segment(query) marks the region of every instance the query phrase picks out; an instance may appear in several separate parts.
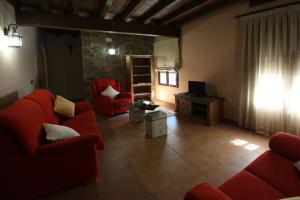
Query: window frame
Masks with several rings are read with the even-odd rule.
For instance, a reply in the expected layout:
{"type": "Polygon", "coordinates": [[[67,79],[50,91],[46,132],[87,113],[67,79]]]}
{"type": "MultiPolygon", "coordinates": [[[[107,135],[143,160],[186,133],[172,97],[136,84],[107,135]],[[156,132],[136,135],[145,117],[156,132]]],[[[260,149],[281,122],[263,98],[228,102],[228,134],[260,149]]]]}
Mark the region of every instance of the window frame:
{"type": "Polygon", "coordinates": [[[161,72],[163,71],[158,71],[158,83],[159,85],[168,86],[174,87],[178,88],[179,86],[179,73],[177,72],[171,72],[167,71],[161,72]],[[175,73],[176,75],[176,85],[173,85],[169,83],[169,73],[175,73]],[[160,77],[160,73],[166,73],[166,82],[167,82],[166,84],[162,83],[161,82],[160,77]]]}

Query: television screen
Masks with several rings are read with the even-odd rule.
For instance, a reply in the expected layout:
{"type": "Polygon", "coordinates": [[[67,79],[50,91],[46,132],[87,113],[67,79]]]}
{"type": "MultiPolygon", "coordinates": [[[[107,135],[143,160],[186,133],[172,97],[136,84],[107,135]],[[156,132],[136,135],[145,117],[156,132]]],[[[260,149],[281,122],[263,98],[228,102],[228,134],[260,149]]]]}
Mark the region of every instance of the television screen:
{"type": "Polygon", "coordinates": [[[189,81],[188,84],[189,94],[191,95],[200,96],[204,96],[206,95],[205,90],[205,82],[195,81],[189,81]]]}

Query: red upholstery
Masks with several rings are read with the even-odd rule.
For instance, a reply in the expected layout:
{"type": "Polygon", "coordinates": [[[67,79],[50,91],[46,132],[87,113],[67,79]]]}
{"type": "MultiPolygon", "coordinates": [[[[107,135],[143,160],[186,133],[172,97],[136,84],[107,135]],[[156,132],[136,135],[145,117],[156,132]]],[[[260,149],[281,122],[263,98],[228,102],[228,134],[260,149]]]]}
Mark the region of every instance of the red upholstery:
{"type": "Polygon", "coordinates": [[[244,170],[239,173],[220,186],[219,189],[229,196],[232,199],[251,200],[255,199],[266,200],[273,200],[282,198],[286,197],[282,193],[274,188],[270,185],[266,183],[262,180],[254,175],[244,170]]]}
{"type": "Polygon", "coordinates": [[[300,160],[300,137],[288,134],[289,133],[277,133],[272,136],[269,143],[271,151],[269,150],[264,153],[255,160],[241,172],[228,180],[218,188],[220,191],[216,190],[210,190],[210,192],[215,194],[204,194],[200,192],[208,186],[199,185],[190,190],[186,195],[185,200],[195,200],[212,199],[212,197],[221,191],[225,194],[233,200],[237,199],[248,200],[256,199],[267,200],[278,199],[288,197],[300,196],[300,173],[294,166],[294,162],[300,160]]]}
{"type": "Polygon", "coordinates": [[[202,200],[230,200],[230,198],[224,193],[214,186],[208,183],[203,183],[201,184],[196,186],[190,190],[191,191],[187,193],[185,197],[185,200],[191,200],[195,199],[202,200]]]}
{"type": "Polygon", "coordinates": [[[93,93],[94,98],[96,107],[96,111],[102,114],[107,116],[111,116],[119,114],[128,111],[128,105],[132,103],[133,101],[133,97],[131,93],[126,92],[120,92],[120,91],[120,85],[118,81],[114,79],[110,78],[97,78],[97,79],[93,81],[92,85],[93,93]],[[112,97],[104,96],[101,94],[109,85],[113,87],[113,88],[118,91],[121,93],[114,99],[110,98],[112,97]]]}
{"type": "Polygon", "coordinates": [[[1,179],[0,188],[0,199],[31,199],[44,194],[60,189],[60,188],[97,178],[98,174],[98,165],[96,147],[103,148],[103,140],[96,123],[95,116],[89,103],[85,102],[76,103],[76,111],[77,115],[73,118],[64,122],[53,110],[54,97],[48,90],[37,90],[27,96],[17,101],[8,107],[0,111],[0,157],[2,161],[0,165],[0,175],[1,179]],[[77,130],[81,135],[78,137],[49,144],[42,142],[43,134],[42,123],[53,123],[53,121],[60,122],[64,124],[71,124],[71,121],[79,127],[94,127],[92,128],[78,128],[77,130]]]}

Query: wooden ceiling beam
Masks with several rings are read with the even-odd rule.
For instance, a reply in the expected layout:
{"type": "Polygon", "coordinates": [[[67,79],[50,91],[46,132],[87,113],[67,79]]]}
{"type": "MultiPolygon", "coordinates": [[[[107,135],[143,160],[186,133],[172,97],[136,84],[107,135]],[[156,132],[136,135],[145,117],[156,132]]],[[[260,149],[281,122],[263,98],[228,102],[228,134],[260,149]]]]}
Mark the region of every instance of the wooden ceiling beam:
{"type": "Polygon", "coordinates": [[[79,15],[80,8],[79,7],[79,0],[73,0],[73,15],[79,15]]]}
{"type": "Polygon", "coordinates": [[[16,12],[16,23],[21,26],[30,26],[44,28],[68,29],[75,30],[85,30],[107,32],[114,32],[130,34],[141,35],[147,35],[156,36],[158,35],[174,37],[180,37],[180,29],[175,27],[167,26],[160,26],[152,24],[143,24],[131,22],[128,23],[120,21],[108,20],[93,17],[82,17],[71,15],[52,15],[47,13],[23,12],[19,11],[21,12],[16,12]]]}
{"type": "Polygon", "coordinates": [[[269,3],[275,0],[249,0],[249,3],[250,7],[258,6],[259,5],[269,3]]]}
{"type": "Polygon", "coordinates": [[[145,22],[146,21],[153,16],[162,10],[175,1],[176,0],[160,0],[156,3],[143,14],[139,17],[138,16],[138,20],[141,22],[145,22]]]}
{"type": "Polygon", "coordinates": [[[175,21],[177,24],[181,25],[185,23],[189,22],[196,19],[200,17],[208,14],[224,7],[235,3],[241,2],[243,0],[225,0],[227,1],[221,0],[216,0],[212,2],[207,4],[204,6],[196,10],[193,13],[186,16],[180,19],[175,21]]]}
{"type": "Polygon", "coordinates": [[[38,2],[43,11],[49,12],[50,10],[50,8],[48,0],[38,0],[38,2]]]}
{"type": "Polygon", "coordinates": [[[117,14],[114,18],[114,20],[126,20],[137,6],[141,3],[142,0],[130,0],[130,1],[126,7],[125,7],[121,13],[117,14]]]}
{"type": "Polygon", "coordinates": [[[101,18],[105,18],[104,17],[107,11],[107,1],[109,0],[97,0],[99,1],[97,11],[96,9],[95,16],[99,17],[97,16],[100,16],[101,18]]]}
{"type": "Polygon", "coordinates": [[[192,0],[192,1],[187,3],[183,5],[177,9],[171,12],[165,16],[160,19],[159,20],[159,24],[164,24],[176,17],[181,15],[186,12],[191,10],[198,6],[199,6],[207,1],[208,0],[192,0]]]}

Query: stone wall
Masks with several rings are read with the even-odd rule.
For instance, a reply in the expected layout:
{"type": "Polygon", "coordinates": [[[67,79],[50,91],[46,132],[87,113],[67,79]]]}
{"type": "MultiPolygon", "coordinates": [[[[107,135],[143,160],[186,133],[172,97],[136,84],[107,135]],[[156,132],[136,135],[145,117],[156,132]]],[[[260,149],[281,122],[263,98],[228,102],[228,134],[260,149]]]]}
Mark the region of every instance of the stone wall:
{"type": "Polygon", "coordinates": [[[92,98],[91,88],[91,84],[93,80],[99,77],[112,77],[118,80],[121,84],[121,90],[125,91],[126,87],[126,55],[136,54],[139,55],[153,55],[153,48],[154,38],[152,37],[141,36],[120,34],[116,34],[93,32],[81,32],[82,45],[83,71],[85,90],[86,97],[91,100],[92,98]],[[112,56],[106,54],[104,50],[107,46],[111,45],[120,50],[120,54],[112,56]],[[108,44],[105,40],[105,38],[112,38],[112,42],[108,44]]]}

